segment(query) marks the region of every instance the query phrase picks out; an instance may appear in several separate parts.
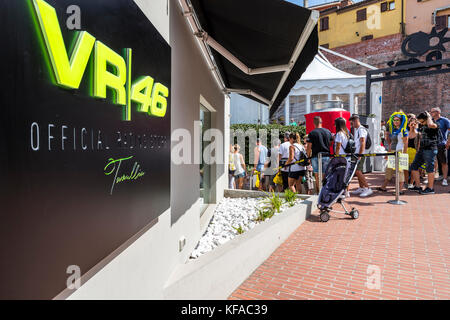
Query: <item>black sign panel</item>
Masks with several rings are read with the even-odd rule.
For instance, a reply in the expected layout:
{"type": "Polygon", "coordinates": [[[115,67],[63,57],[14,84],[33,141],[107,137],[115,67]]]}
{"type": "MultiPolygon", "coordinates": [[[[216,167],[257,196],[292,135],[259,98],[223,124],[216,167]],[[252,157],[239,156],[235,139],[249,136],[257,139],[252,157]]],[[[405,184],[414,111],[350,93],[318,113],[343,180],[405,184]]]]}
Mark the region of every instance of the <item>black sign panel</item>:
{"type": "MultiPolygon", "coordinates": [[[[1,49],[0,54],[1,82],[0,150],[0,299],[33,298],[45,299],[52,298],[67,288],[68,266],[75,266],[85,273],[165,211],[170,206],[170,115],[171,49],[155,28],[132,0],[45,0],[55,10],[69,58],[77,46],[75,40],[84,30],[97,39],[78,88],[68,89],[59,85],[34,0],[2,1],[0,16],[1,49]],[[124,53],[125,48],[132,48],[131,63],[127,65],[127,84],[124,91],[129,104],[132,85],[147,75],[168,89],[167,110],[163,117],[141,112],[140,106],[132,101],[128,122],[124,116],[126,110],[124,106],[113,102],[118,93],[108,87],[106,99],[94,97],[93,88],[97,83],[94,76],[95,66],[99,61],[95,53],[101,43],[122,56],[125,62],[131,61],[124,53]],[[73,10],[67,15],[67,7],[77,5],[81,10],[81,30],[68,30],[74,23],[73,10]]],[[[105,67],[113,75],[118,73],[118,68],[108,62],[105,67]]]]}

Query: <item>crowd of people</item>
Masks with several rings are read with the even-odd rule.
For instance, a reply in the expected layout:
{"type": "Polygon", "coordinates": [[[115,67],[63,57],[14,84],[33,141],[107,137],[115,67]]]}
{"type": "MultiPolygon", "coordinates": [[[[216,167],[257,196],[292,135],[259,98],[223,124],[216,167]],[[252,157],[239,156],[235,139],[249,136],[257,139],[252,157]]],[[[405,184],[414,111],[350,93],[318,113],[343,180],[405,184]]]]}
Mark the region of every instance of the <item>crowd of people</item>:
{"type": "MultiPolygon", "coordinates": [[[[442,116],[440,108],[436,107],[428,111],[423,112],[417,115],[411,114],[406,115],[401,111],[393,113],[386,125],[386,123],[382,123],[382,142],[388,151],[399,151],[408,154],[409,170],[405,170],[400,176],[400,181],[403,189],[407,189],[418,192],[421,194],[431,194],[435,193],[434,186],[435,179],[440,180],[443,186],[448,186],[448,165],[450,157],[450,120],[442,116]],[[426,186],[422,189],[421,185],[421,178],[426,186]],[[443,175],[438,175],[440,171],[443,175]]],[[[377,189],[380,191],[386,191],[386,187],[393,175],[393,170],[388,169],[386,172],[385,180],[382,186],[377,189]]]]}
{"type": "MultiPolygon", "coordinates": [[[[361,155],[367,154],[372,142],[367,129],[361,124],[359,116],[355,114],[350,117],[351,130],[348,129],[347,119],[341,118],[335,119],[335,135],[322,126],[322,120],[318,115],[313,119],[314,129],[307,135],[302,138],[298,132],[285,133],[282,142],[277,138],[273,140],[269,150],[258,138],[254,147],[253,176],[258,176],[260,182],[257,187],[260,190],[283,192],[286,188],[298,193],[311,194],[317,194],[319,190],[319,159],[321,159],[322,172],[324,173],[332,154],[340,155],[354,153],[361,155]],[[276,184],[274,180],[279,170],[282,180],[282,184],[276,184]]],[[[435,193],[434,188],[435,178],[442,181],[443,186],[448,186],[448,164],[450,157],[450,120],[441,116],[440,108],[434,108],[429,112],[424,112],[417,115],[411,114],[407,115],[401,111],[394,113],[387,122],[382,121],[381,141],[387,152],[397,151],[408,154],[409,168],[400,174],[401,191],[410,190],[425,194],[435,193]],[[421,189],[421,178],[427,186],[421,189]],[[438,167],[443,174],[437,178],[438,167]]],[[[243,156],[239,151],[240,145],[232,145],[230,151],[230,188],[243,188],[247,169],[243,156]]],[[[364,175],[364,170],[368,157],[360,156],[355,175],[360,186],[352,193],[361,197],[367,197],[374,193],[364,175]]],[[[388,183],[395,177],[395,169],[386,168],[384,183],[376,189],[381,192],[386,192],[388,183]]],[[[347,189],[346,197],[351,197],[347,189]]]]}

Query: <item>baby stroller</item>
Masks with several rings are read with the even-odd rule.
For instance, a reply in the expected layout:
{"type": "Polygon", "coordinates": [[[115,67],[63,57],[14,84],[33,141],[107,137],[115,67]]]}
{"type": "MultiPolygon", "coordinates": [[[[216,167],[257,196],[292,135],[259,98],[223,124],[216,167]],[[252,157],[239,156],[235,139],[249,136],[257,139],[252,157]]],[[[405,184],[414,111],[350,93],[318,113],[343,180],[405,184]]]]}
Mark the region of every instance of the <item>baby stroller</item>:
{"type": "Polygon", "coordinates": [[[323,222],[327,222],[330,217],[329,212],[333,211],[350,215],[353,219],[357,219],[359,216],[359,212],[354,208],[349,212],[344,204],[345,192],[356,171],[357,166],[359,161],[358,158],[352,155],[350,158],[340,157],[334,157],[330,160],[325,172],[323,182],[323,186],[319,194],[318,203],[318,207],[320,211],[320,220],[323,222]],[[336,202],[342,205],[345,211],[343,212],[332,210],[332,207],[336,202]]]}

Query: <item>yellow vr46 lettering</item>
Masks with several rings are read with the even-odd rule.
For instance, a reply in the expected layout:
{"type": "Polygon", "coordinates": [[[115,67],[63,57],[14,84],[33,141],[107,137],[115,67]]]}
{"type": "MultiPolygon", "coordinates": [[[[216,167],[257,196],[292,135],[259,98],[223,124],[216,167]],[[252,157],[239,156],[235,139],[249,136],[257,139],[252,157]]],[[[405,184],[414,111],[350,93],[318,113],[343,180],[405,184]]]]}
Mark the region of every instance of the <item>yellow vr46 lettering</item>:
{"type": "Polygon", "coordinates": [[[169,89],[161,83],[154,84],[153,78],[149,76],[142,77],[131,84],[131,67],[132,49],[126,49],[126,59],[85,31],[79,32],[69,61],[68,55],[55,9],[43,0],[32,0],[34,7],[45,42],[55,76],[58,85],[70,89],[78,89],[94,48],[94,65],[93,96],[106,99],[108,87],[113,91],[113,103],[125,106],[124,115],[124,120],[131,121],[131,100],[138,105],[138,111],[157,117],[164,117],[167,110],[167,99],[169,95],[169,89]]]}
{"type": "Polygon", "coordinates": [[[122,105],[126,105],[127,100],[126,95],[125,86],[127,78],[127,70],[125,61],[121,56],[99,41],[96,41],[95,46],[94,71],[94,96],[100,98],[106,98],[106,92],[107,86],[115,91],[115,99],[114,103],[122,105]],[[107,66],[108,62],[115,70],[115,75],[107,70],[107,66]]]}
{"type": "Polygon", "coordinates": [[[48,51],[57,82],[61,86],[74,89],[78,88],[89,60],[90,55],[95,42],[95,38],[87,32],[82,30],[79,34],[69,62],[68,56],[57,17],[55,9],[42,0],[34,0],[34,5],[42,32],[48,51]]]}

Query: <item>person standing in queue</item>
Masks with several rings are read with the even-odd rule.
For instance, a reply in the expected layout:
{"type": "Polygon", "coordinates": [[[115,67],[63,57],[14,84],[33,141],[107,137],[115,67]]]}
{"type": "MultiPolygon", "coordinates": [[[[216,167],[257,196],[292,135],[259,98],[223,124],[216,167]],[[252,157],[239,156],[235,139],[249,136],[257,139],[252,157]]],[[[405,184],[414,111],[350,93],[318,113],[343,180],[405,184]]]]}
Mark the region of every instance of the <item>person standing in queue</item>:
{"type": "Polygon", "coordinates": [[[246,167],[245,162],[243,156],[239,151],[240,151],[240,146],[237,144],[235,144],[233,150],[234,148],[233,158],[233,162],[235,166],[234,176],[235,176],[236,189],[243,189],[244,180],[246,173],[246,167]]]}
{"type": "MultiPolygon", "coordinates": [[[[323,153],[329,154],[330,150],[330,145],[333,138],[331,132],[327,129],[322,127],[322,120],[320,116],[316,116],[313,120],[314,125],[315,129],[311,131],[308,135],[307,145],[306,150],[308,157],[311,157],[311,162],[315,178],[315,185],[316,193],[319,193],[319,179],[318,175],[319,171],[318,154],[323,153]]],[[[330,159],[327,155],[326,157],[322,157],[322,171],[324,173],[330,159]]]]}
{"type": "MultiPolygon", "coordinates": [[[[388,129],[386,138],[388,150],[388,152],[395,152],[400,151],[407,155],[408,143],[408,137],[409,133],[407,127],[407,116],[402,112],[395,112],[391,117],[388,122],[388,129]]],[[[381,186],[376,189],[379,191],[385,192],[387,191],[386,187],[393,177],[395,180],[396,173],[395,169],[390,168],[386,168],[385,177],[384,181],[381,186]]],[[[399,178],[400,194],[404,194],[402,190],[404,187],[405,174],[400,170],[399,174],[399,178]]]]}
{"type": "MultiPolygon", "coordinates": [[[[335,119],[335,123],[336,133],[334,141],[335,154],[339,155],[343,155],[346,154],[345,150],[347,147],[348,142],[350,138],[350,134],[347,127],[345,118],[340,117],[335,119]]],[[[351,196],[350,195],[347,187],[345,194],[346,199],[347,198],[351,196]]]]}
{"type": "Polygon", "coordinates": [[[286,163],[287,165],[291,164],[289,167],[289,179],[288,177],[289,188],[294,192],[301,192],[301,181],[306,172],[306,166],[299,164],[295,164],[295,162],[299,161],[306,158],[306,152],[301,142],[300,135],[297,133],[291,133],[289,137],[290,141],[289,156],[288,160],[286,163]]]}
{"type": "Polygon", "coordinates": [[[433,119],[439,126],[441,133],[437,148],[438,148],[437,160],[442,170],[442,176],[439,176],[437,180],[442,180],[442,186],[448,186],[448,180],[447,182],[448,174],[448,165],[449,161],[448,156],[448,151],[450,144],[450,140],[447,140],[447,137],[450,131],[450,120],[446,118],[441,116],[441,111],[439,107],[435,107],[431,109],[430,113],[433,119]]]}
{"type": "MultiPolygon", "coordinates": [[[[349,119],[351,122],[354,129],[354,138],[356,150],[356,154],[363,154],[367,153],[365,149],[366,141],[368,134],[368,130],[361,125],[359,116],[357,114],[353,114],[349,119]]],[[[355,174],[356,174],[359,184],[359,188],[352,193],[359,194],[360,197],[367,197],[373,193],[366,180],[363,173],[365,162],[366,157],[359,157],[359,162],[357,166],[355,174]]]]}
{"type": "MultiPolygon", "coordinates": [[[[289,157],[289,148],[291,145],[289,138],[290,133],[288,132],[287,131],[284,135],[284,142],[280,145],[279,152],[279,165],[283,167],[286,163],[289,157]]],[[[282,167],[281,172],[283,183],[283,191],[285,190],[289,187],[288,182],[289,171],[288,168],[283,168],[282,167]]]]}
{"type": "Polygon", "coordinates": [[[435,193],[434,188],[434,165],[436,157],[438,153],[439,135],[439,124],[433,121],[431,115],[427,112],[423,112],[416,117],[420,125],[419,133],[420,133],[419,147],[414,160],[411,165],[412,177],[416,186],[408,189],[410,190],[418,192],[423,195],[435,193]],[[424,190],[420,186],[419,168],[425,162],[428,179],[427,186],[424,190]]]}
{"type": "Polygon", "coordinates": [[[260,183],[258,188],[259,190],[263,190],[263,177],[264,177],[263,173],[266,160],[268,153],[268,149],[261,143],[261,139],[257,137],[256,146],[254,150],[255,157],[254,158],[254,167],[257,172],[258,172],[259,178],[260,183]]]}

